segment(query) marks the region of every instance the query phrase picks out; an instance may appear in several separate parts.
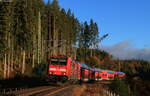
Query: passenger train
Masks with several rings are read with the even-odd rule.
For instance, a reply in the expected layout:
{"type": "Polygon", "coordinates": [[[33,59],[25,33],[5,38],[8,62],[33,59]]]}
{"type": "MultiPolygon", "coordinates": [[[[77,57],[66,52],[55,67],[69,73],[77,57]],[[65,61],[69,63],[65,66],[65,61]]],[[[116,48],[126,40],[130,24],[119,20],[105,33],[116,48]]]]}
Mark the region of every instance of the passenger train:
{"type": "Polygon", "coordinates": [[[48,61],[48,77],[49,81],[53,81],[64,82],[68,81],[77,82],[79,81],[84,82],[95,81],[110,80],[114,80],[116,78],[123,78],[125,77],[125,73],[123,72],[117,72],[109,70],[105,70],[97,68],[93,68],[89,67],[85,64],[80,63],[74,60],[70,57],[62,56],[52,56],[54,57],[50,57],[48,61]]]}

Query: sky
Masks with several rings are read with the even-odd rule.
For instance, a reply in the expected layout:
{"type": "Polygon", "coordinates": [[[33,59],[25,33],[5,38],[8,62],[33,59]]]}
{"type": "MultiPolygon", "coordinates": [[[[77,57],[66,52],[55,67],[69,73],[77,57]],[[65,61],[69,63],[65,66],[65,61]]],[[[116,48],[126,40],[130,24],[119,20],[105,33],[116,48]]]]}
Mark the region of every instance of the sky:
{"type": "MultiPolygon", "coordinates": [[[[138,58],[147,58],[145,57],[137,57],[134,55],[136,51],[139,55],[141,51],[146,50],[148,50],[143,52],[147,52],[150,47],[150,0],[58,0],[61,7],[61,8],[65,8],[66,10],[69,8],[73,11],[76,17],[81,21],[89,21],[91,18],[98,23],[100,33],[100,37],[101,36],[107,33],[110,35],[107,38],[102,41],[101,46],[102,49],[108,51],[109,48],[109,53],[110,53],[115,56],[120,58],[120,57],[123,53],[120,52],[128,53],[129,51],[127,50],[131,49],[132,52],[134,56],[131,57],[138,58]],[[124,46],[123,48],[121,45],[121,48],[119,52],[115,53],[110,49],[115,47],[120,44],[124,46]],[[115,55],[118,54],[120,55],[115,55]]],[[[130,54],[123,54],[126,55],[132,55],[130,54]]],[[[127,57],[125,56],[126,57],[121,57],[123,58],[127,57]]]]}

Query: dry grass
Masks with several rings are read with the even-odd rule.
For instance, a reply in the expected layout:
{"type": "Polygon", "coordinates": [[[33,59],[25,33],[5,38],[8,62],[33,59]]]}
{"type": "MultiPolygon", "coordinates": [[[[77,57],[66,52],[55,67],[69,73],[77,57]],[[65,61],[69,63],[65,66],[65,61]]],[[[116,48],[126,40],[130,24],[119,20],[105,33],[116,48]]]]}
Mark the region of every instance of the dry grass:
{"type": "Polygon", "coordinates": [[[103,96],[103,90],[105,89],[104,86],[103,86],[99,84],[84,84],[82,85],[77,85],[74,87],[68,90],[67,89],[67,93],[66,91],[63,95],[60,96],[103,96]]]}
{"type": "Polygon", "coordinates": [[[86,87],[86,85],[75,85],[74,87],[67,90],[67,91],[60,95],[58,96],[81,96],[81,94],[85,91],[86,87]]]}
{"type": "Polygon", "coordinates": [[[103,96],[103,87],[96,84],[88,84],[85,90],[80,96],[103,96]]]}
{"type": "Polygon", "coordinates": [[[85,91],[86,87],[86,85],[81,85],[77,86],[76,88],[74,88],[72,93],[71,96],[81,96],[81,94],[85,91]]]}

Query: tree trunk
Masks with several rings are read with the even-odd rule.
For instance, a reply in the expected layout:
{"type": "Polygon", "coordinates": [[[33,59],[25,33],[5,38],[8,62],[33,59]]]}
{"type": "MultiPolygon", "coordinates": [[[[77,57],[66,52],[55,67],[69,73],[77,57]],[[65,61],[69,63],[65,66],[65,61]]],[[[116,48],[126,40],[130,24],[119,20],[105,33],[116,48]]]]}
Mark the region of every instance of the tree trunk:
{"type": "Polygon", "coordinates": [[[41,15],[39,11],[38,24],[38,64],[40,64],[41,60],[41,15]]]}
{"type": "Polygon", "coordinates": [[[36,67],[35,66],[35,61],[34,63],[35,58],[34,51],[33,52],[32,63],[32,68],[36,67]]]}
{"type": "Polygon", "coordinates": [[[92,54],[90,54],[92,58],[93,53],[91,48],[91,52],[90,53],[92,54]]]}
{"type": "Polygon", "coordinates": [[[8,66],[7,70],[8,68],[7,72],[8,70],[7,75],[9,79],[10,75],[10,53],[8,53],[8,60],[7,58],[8,62],[7,61],[8,65],[7,68],[8,66]]]}
{"type": "Polygon", "coordinates": [[[25,72],[25,58],[26,60],[25,56],[26,54],[24,49],[23,52],[23,56],[22,69],[22,74],[26,73],[25,72]]]}
{"type": "Polygon", "coordinates": [[[12,50],[11,59],[11,71],[13,71],[13,66],[14,68],[13,63],[13,52],[12,50]]]}
{"type": "Polygon", "coordinates": [[[7,74],[7,54],[5,54],[4,63],[4,80],[7,76],[6,77],[7,74]]]}

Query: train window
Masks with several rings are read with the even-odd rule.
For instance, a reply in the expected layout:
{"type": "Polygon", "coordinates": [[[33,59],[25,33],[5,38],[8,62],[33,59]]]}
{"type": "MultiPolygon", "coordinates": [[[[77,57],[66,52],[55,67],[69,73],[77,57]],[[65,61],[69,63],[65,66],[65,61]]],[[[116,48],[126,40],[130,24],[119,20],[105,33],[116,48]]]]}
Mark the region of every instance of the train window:
{"type": "Polygon", "coordinates": [[[58,59],[51,59],[51,64],[58,65],[56,64],[60,64],[59,63],[58,59]]]}
{"type": "Polygon", "coordinates": [[[54,57],[52,59],[51,57],[50,64],[55,65],[66,65],[67,63],[67,59],[65,58],[60,58],[56,57],[58,58],[54,57]]]}
{"type": "Polygon", "coordinates": [[[67,64],[67,60],[63,58],[59,59],[60,66],[61,65],[66,65],[67,64]]]}
{"type": "Polygon", "coordinates": [[[102,76],[107,76],[107,74],[102,74],[102,76]]]}

